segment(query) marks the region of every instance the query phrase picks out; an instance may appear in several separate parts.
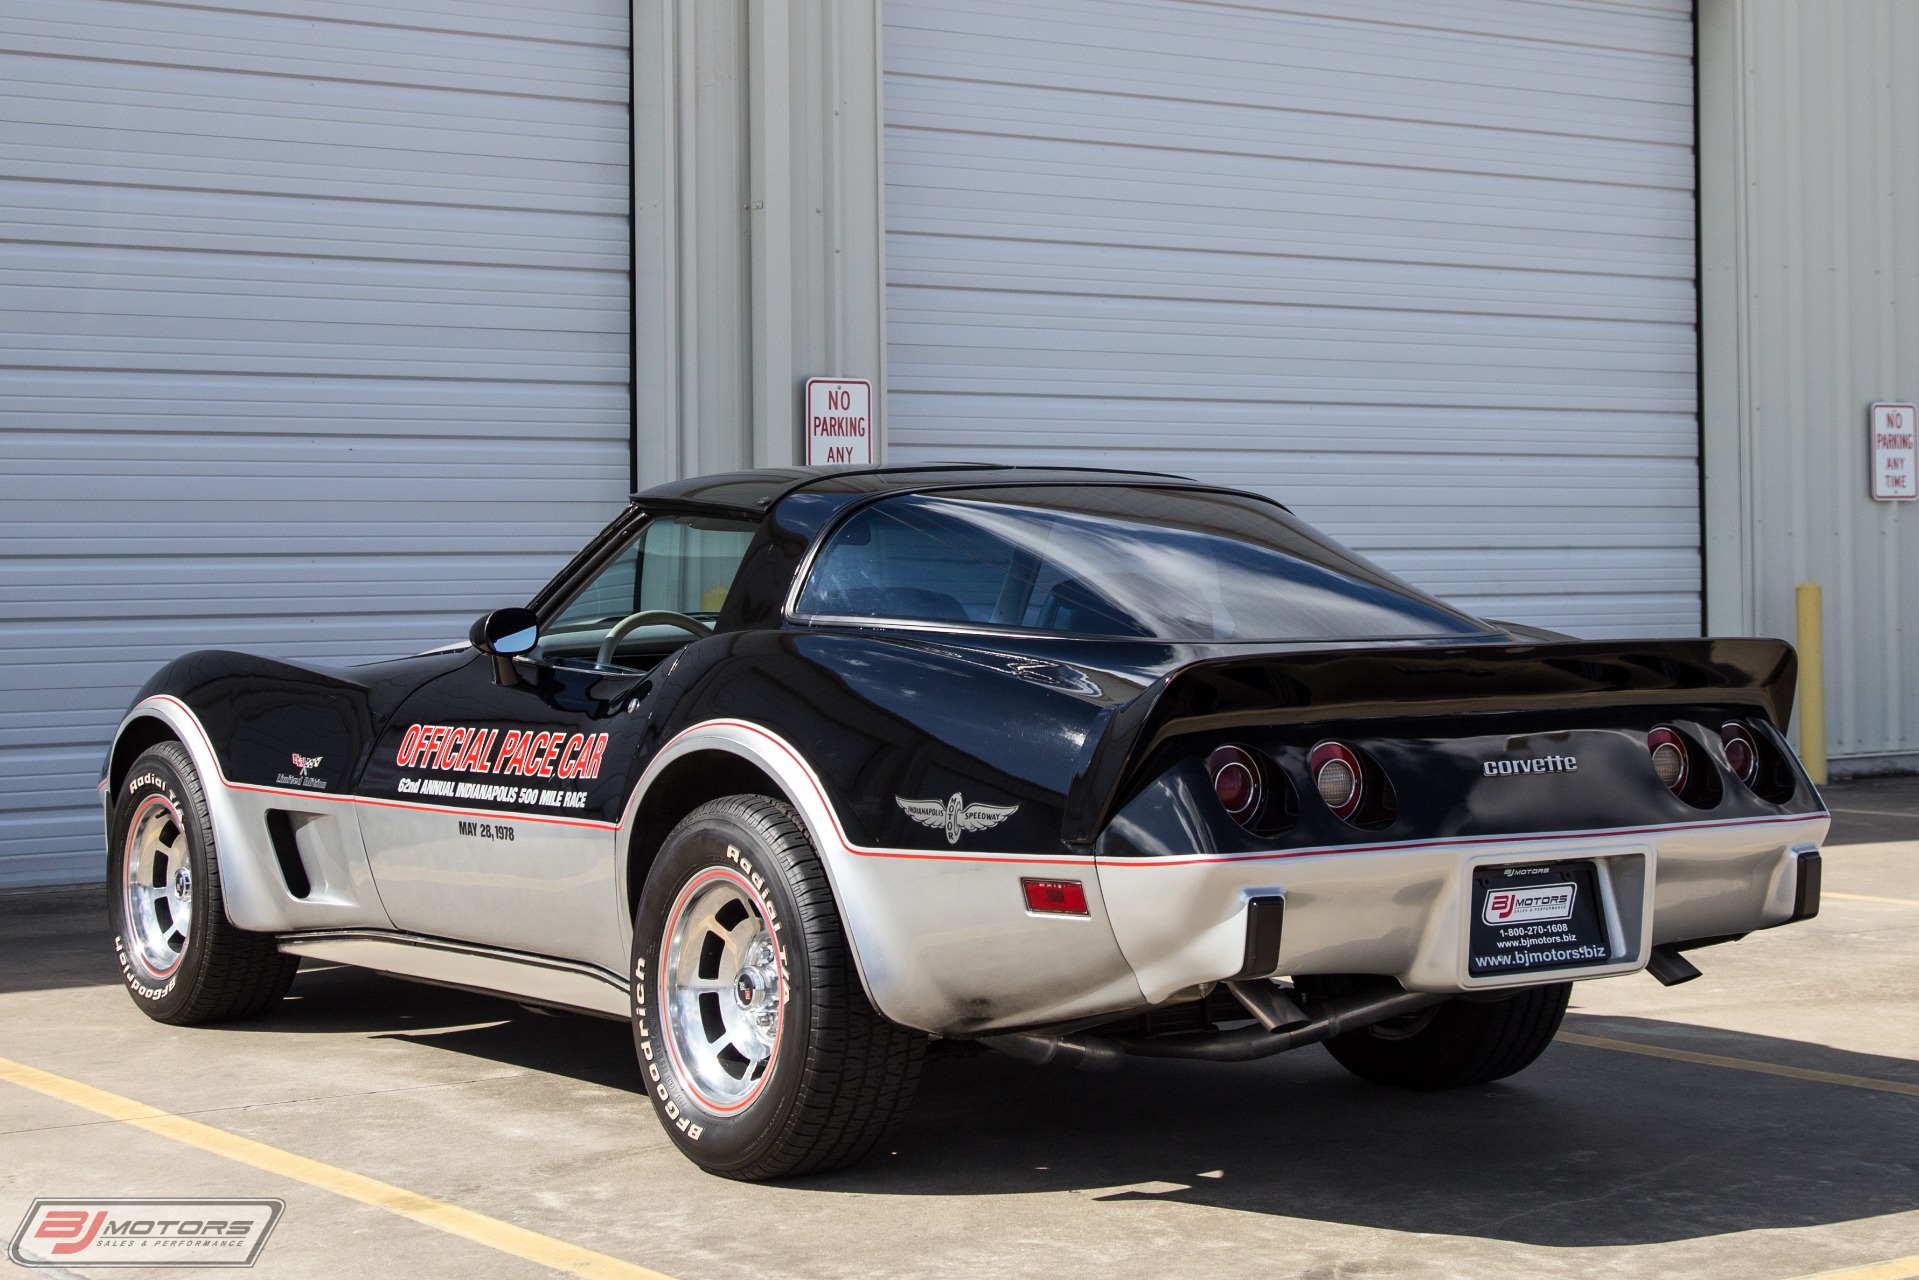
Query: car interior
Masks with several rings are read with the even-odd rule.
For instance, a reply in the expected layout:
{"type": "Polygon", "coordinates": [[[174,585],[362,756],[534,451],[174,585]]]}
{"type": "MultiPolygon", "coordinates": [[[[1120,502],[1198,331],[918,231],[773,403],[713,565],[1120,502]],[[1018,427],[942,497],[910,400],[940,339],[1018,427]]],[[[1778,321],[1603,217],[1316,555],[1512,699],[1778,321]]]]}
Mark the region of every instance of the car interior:
{"type": "Polygon", "coordinates": [[[684,645],[712,632],[734,577],[757,528],[753,523],[707,516],[665,515],[648,520],[543,630],[529,657],[542,664],[592,671],[647,672],[684,645]]]}

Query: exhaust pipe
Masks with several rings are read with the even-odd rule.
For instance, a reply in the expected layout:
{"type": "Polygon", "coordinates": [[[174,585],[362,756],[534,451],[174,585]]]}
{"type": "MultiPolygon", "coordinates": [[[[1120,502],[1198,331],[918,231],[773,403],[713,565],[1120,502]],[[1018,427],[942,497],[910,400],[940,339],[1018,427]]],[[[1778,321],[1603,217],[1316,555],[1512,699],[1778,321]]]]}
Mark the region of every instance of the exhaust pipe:
{"type": "Polygon", "coordinates": [[[1396,988],[1389,993],[1351,996],[1319,1003],[1310,1021],[1271,1032],[1260,1026],[1203,1036],[1115,1040],[1126,1053],[1144,1057],[1179,1058],[1232,1062],[1254,1060],[1324,1041],[1342,1034],[1444,1002],[1448,997],[1439,994],[1407,992],[1396,988]]]}
{"type": "Polygon", "coordinates": [[[1124,1055],[1228,1062],[1251,1061],[1312,1044],[1398,1016],[1428,1008],[1451,998],[1440,994],[1407,992],[1394,985],[1389,991],[1343,997],[1314,1004],[1307,1019],[1269,1031],[1264,1024],[1229,1032],[1169,1036],[1164,1038],[1112,1038],[1078,1034],[1055,1036],[1024,1033],[979,1037],[982,1044],[1032,1063],[1057,1063],[1090,1070],[1109,1071],[1115,1069],[1124,1055]]]}
{"type": "Polygon", "coordinates": [[[1041,1066],[1058,1065],[1074,1069],[1102,1072],[1116,1071],[1125,1056],[1119,1046],[1109,1039],[1088,1035],[1053,1036],[1025,1033],[980,1036],[979,1043],[1013,1057],[1041,1066]]]}

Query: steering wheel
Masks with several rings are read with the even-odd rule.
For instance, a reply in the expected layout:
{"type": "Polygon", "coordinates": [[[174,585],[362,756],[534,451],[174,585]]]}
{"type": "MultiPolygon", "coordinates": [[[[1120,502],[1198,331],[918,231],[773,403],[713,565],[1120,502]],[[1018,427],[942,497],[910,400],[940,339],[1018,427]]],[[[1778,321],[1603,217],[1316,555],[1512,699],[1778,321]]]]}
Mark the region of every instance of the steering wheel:
{"type": "Polygon", "coordinates": [[[702,638],[714,634],[711,627],[690,616],[670,610],[646,610],[633,613],[622,619],[611,628],[601,643],[596,658],[597,665],[612,665],[613,656],[620,642],[631,632],[640,627],[665,625],[679,628],[702,638]]]}

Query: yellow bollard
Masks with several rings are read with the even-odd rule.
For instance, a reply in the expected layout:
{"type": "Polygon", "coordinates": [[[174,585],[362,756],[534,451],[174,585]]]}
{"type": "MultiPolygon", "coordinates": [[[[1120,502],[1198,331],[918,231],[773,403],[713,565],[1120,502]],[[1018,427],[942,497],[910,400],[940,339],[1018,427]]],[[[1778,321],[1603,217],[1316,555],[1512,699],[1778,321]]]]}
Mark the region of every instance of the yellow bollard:
{"type": "Polygon", "coordinates": [[[1824,686],[1825,667],[1823,649],[1822,592],[1819,583],[1806,581],[1796,587],[1798,674],[1799,756],[1808,774],[1816,786],[1827,783],[1827,749],[1824,686]]]}

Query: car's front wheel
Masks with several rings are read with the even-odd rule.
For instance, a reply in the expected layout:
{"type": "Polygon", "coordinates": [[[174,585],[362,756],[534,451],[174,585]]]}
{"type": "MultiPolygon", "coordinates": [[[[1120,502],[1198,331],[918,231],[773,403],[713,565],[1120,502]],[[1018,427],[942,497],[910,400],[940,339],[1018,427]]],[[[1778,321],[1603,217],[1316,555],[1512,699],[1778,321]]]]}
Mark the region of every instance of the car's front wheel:
{"type": "Polygon", "coordinates": [[[115,800],[109,843],[109,913],[115,929],[114,945],[126,988],[141,1010],[158,1021],[185,1025],[236,1020],[258,1015],[278,1002],[292,983],[300,959],[280,954],[273,936],[237,930],[226,917],[212,826],[198,773],[186,751],[174,742],[162,742],[146,750],[131,766],[115,800]]]}
{"type": "Polygon", "coordinates": [[[1531,1065],[1553,1040],[1568,1006],[1571,983],[1560,983],[1522,989],[1506,998],[1488,1001],[1454,999],[1402,1017],[1391,1019],[1329,1039],[1324,1045],[1337,1061],[1354,1074],[1373,1083],[1419,1090],[1439,1090],[1483,1084],[1512,1075],[1531,1065]]]}
{"type": "Polygon", "coordinates": [[[636,912],[633,964],[633,1025],[637,1051],[655,1109],[673,1142],[702,1168],[730,1178],[756,1180],[838,1169],[864,1157],[909,1103],[926,1043],[923,1034],[889,1022],[871,1006],[860,983],[823,868],[795,811],[767,797],[744,795],[717,799],[696,809],[669,834],[650,872],[636,912]]]}

